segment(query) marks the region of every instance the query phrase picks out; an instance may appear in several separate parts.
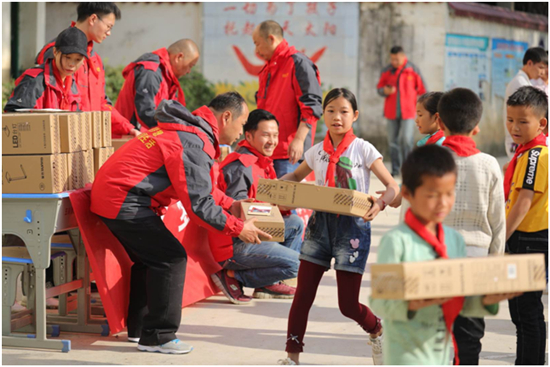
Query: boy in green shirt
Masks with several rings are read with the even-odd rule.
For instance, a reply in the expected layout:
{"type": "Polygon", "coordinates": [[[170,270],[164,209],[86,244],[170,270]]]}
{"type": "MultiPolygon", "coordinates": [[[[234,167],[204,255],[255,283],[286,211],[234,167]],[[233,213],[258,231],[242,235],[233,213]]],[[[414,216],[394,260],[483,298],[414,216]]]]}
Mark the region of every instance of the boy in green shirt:
{"type": "MultiPolygon", "coordinates": [[[[378,263],[393,263],[434,260],[438,258],[453,258],[466,257],[466,247],[462,236],[454,230],[441,224],[452,208],[455,198],[456,164],[450,151],[436,145],[428,145],[416,149],[408,156],[402,167],[402,196],[411,203],[404,222],[383,236],[378,251],[378,263]]],[[[383,353],[385,365],[411,364],[416,365],[448,365],[451,361],[450,349],[455,340],[452,334],[452,324],[458,315],[473,317],[479,317],[497,314],[499,301],[517,296],[517,294],[502,294],[496,295],[415,300],[411,301],[371,299],[370,306],[383,320],[384,334],[383,353]]],[[[455,343],[455,358],[457,356],[455,343]]]]}

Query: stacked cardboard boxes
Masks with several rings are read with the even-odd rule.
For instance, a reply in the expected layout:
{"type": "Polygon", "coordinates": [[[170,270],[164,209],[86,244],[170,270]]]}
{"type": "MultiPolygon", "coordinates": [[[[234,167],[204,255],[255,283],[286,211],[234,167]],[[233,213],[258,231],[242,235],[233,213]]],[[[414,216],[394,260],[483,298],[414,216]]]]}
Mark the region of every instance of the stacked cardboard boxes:
{"type": "MultiPolygon", "coordinates": [[[[57,193],[67,190],[82,188],[88,183],[93,182],[95,170],[93,149],[103,149],[107,152],[112,151],[112,147],[103,144],[110,144],[110,112],[58,112],[52,113],[35,112],[31,113],[14,113],[2,115],[2,193],[57,193]],[[96,121],[100,125],[101,129],[96,128],[96,121]]],[[[103,154],[101,165],[109,154],[103,154]]]]}

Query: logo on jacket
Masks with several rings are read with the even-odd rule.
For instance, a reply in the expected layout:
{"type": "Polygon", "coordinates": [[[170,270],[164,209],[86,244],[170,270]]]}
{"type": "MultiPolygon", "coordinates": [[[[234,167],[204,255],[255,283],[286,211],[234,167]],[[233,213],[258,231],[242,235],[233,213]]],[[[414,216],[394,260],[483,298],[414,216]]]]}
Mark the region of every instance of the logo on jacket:
{"type": "Polygon", "coordinates": [[[289,76],[289,73],[284,73],[286,74],[282,74],[282,77],[285,78],[289,76]]]}
{"type": "Polygon", "coordinates": [[[146,94],[148,93],[148,90],[145,88],[141,91],[146,94]]]}

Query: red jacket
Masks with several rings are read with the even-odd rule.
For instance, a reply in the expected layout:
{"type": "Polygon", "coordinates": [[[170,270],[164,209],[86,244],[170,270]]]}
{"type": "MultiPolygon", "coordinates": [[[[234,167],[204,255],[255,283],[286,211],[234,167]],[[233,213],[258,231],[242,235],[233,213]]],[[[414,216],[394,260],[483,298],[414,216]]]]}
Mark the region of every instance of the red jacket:
{"type": "Polygon", "coordinates": [[[15,82],[15,88],[10,97],[4,109],[5,112],[13,112],[17,109],[24,108],[36,109],[49,108],[60,109],[68,111],[80,111],[80,107],[81,97],[75,81],[74,76],[66,77],[64,85],[61,79],[60,74],[56,66],[54,59],[49,59],[46,63],[37,67],[26,70],[15,82]]]}
{"type": "MultiPolygon", "coordinates": [[[[268,157],[263,156],[252,147],[243,139],[236,151],[228,155],[224,161],[219,165],[218,178],[218,188],[228,196],[235,200],[239,200],[256,197],[258,181],[261,178],[275,179],[277,178],[273,165],[273,161],[268,157]]],[[[216,261],[221,262],[233,257],[233,238],[216,233],[209,233],[209,244],[213,255],[216,261]]]]}
{"type": "Polygon", "coordinates": [[[279,143],[274,152],[272,159],[288,159],[288,148],[295,136],[299,123],[304,122],[310,126],[310,130],[304,144],[304,152],[313,145],[317,120],[322,116],[322,93],[319,73],[315,64],[303,54],[296,51],[294,47],[290,47],[284,39],[277,47],[270,61],[266,63],[259,75],[259,88],[256,94],[257,107],[268,111],[275,115],[279,123],[279,143]]]}
{"type": "MultiPolygon", "coordinates": [[[[129,133],[135,127],[112,107],[112,103],[106,95],[105,88],[105,70],[101,58],[93,49],[93,41],[88,42],[88,57],[77,71],[75,77],[81,96],[82,103],[81,108],[82,111],[111,111],[112,125],[112,134],[119,135],[124,135],[129,133]]],[[[46,60],[53,57],[53,48],[55,45],[55,39],[43,47],[35,59],[36,64],[42,64],[46,60]]],[[[74,27],[76,23],[72,22],[70,27],[74,27]]]]}
{"type": "Polygon", "coordinates": [[[215,158],[219,153],[217,120],[208,107],[202,107],[191,113],[177,101],[165,100],[160,104],[155,116],[158,121],[158,126],[129,141],[110,158],[99,170],[93,184],[91,196],[91,211],[106,218],[122,220],[147,217],[162,214],[164,208],[174,200],[181,201],[191,220],[207,229],[220,231],[229,236],[238,236],[243,229],[243,221],[226,212],[234,201],[212,186],[210,172],[215,158]]]}
{"type": "Polygon", "coordinates": [[[388,119],[396,119],[397,100],[399,98],[401,110],[401,119],[414,119],[416,116],[416,103],[419,96],[427,92],[419,69],[405,58],[404,64],[400,67],[396,69],[390,65],[382,71],[377,87],[379,94],[385,97],[384,116],[388,119]],[[397,92],[387,96],[383,92],[383,88],[388,85],[396,87],[397,92]]]}
{"type": "Polygon", "coordinates": [[[115,108],[138,129],[142,127],[149,129],[156,126],[156,121],[154,118],[154,114],[157,107],[163,99],[172,99],[177,100],[185,107],[185,99],[183,91],[178,80],[172,70],[168,52],[166,48],[162,48],[151,53],[147,53],[128,65],[123,71],[123,75],[125,81],[117,100],[115,108]]]}

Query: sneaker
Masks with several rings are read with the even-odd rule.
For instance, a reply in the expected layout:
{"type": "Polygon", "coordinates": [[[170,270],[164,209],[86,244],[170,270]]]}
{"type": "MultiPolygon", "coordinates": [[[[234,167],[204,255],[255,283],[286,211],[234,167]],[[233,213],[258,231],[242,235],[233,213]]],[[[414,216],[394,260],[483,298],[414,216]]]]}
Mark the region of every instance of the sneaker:
{"type": "Polygon", "coordinates": [[[242,288],[242,284],[237,280],[228,276],[226,270],[222,270],[219,272],[211,275],[212,280],[216,285],[231,302],[235,304],[245,304],[249,303],[253,299],[250,297],[245,295],[242,288]]]}
{"type": "Polygon", "coordinates": [[[287,357],[288,358],[283,359],[279,359],[277,363],[279,365],[297,365],[293,360],[287,357]]]}
{"type": "Polygon", "coordinates": [[[132,337],[128,336],[127,340],[129,341],[127,342],[138,343],[140,339],[140,337],[132,337]]]}
{"type": "Polygon", "coordinates": [[[293,298],[296,292],[296,288],[285,284],[281,282],[273,285],[259,288],[256,288],[253,294],[253,298],[268,299],[270,298],[287,299],[293,298]]]}
{"type": "Polygon", "coordinates": [[[162,345],[150,346],[138,344],[137,349],[141,351],[154,352],[158,352],[166,354],[185,354],[191,352],[193,349],[193,347],[187,344],[182,342],[178,339],[175,339],[162,345]]]}
{"type": "Polygon", "coordinates": [[[374,365],[383,365],[382,341],[382,335],[377,336],[379,337],[373,338],[372,339],[369,335],[369,339],[368,343],[372,346],[372,351],[373,361],[374,365]]]}

